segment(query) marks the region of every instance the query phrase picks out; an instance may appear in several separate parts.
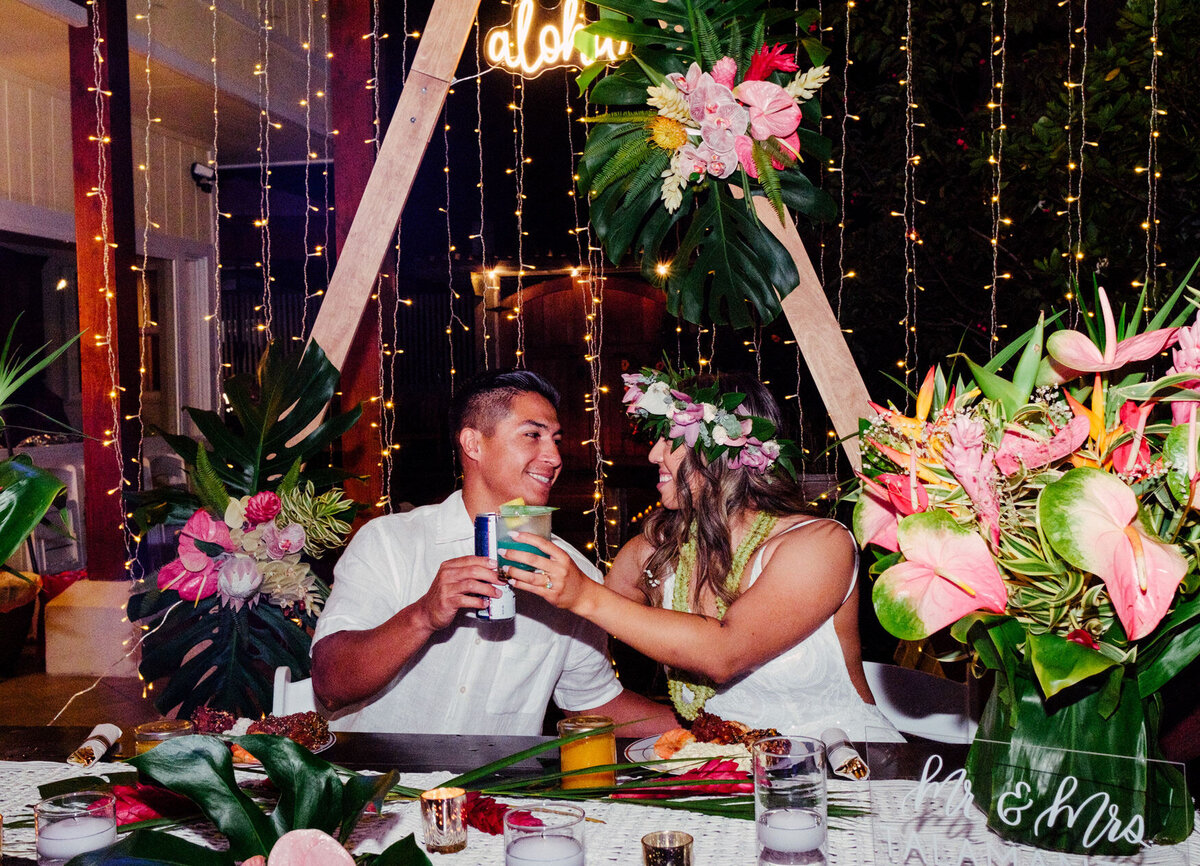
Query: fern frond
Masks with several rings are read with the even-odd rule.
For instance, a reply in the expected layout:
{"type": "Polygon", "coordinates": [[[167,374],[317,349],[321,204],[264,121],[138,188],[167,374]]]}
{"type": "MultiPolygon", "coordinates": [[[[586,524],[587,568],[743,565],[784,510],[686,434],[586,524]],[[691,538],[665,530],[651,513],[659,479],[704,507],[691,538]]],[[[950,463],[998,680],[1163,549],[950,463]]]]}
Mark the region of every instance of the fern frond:
{"type": "Polygon", "coordinates": [[[740,60],[743,48],[743,42],[740,21],[736,18],[730,23],[729,30],[729,38],[725,55],[734,59],[738,64],[738,80],[740,81],[745,74],[746,68],[742,66],[740,60]]]}
{"type": "Polygon", "coordinates": [[[769,156],[778,162],[782,163],[786,166],[792,166],[799,158],[798,154],[783,144],[775,135],[768,138],[758,143],[769,156]]]}
{"type": "Polygon", "coordinates": [[[765,17],[761,15],[756,23],[750,39],[743,47],[742,56],[739,60],[739,69],[742,73],[749,68],[754,53],[762,47],[765,41],[766,33],[765,17]]]}
{"type": "Polygon", "coordinates": [[[204,505],[214,510],[220,515],[224,515],[230,499],[230,495],[214,469],[209,458],[207,450],[199,446],[192,476],[192,480],[197,494],[204,505]]]}
{"type": "Polygon", "coordinates": [[[754,161],[759,177],[759,183],[782,223],[786,224],[786,210],[782,197],[780,180],[777,172],[771,163],[771,159],[768,153],[762,147],[760,142],[755,141],[753,148],[754,161]]]}
{"type": "Polygon", "coordinates": [[[638,123],[647,121],[657,116],[657,112],[652,110],[642,111],[625,111],[613,112],[580,118],[583,123],[618,123],[631,122],[638,123]]]}
{"type": "Polygon", "coordinates": [[[613,181],[630,173],[639,165],[651,156],[651,148],[645,137],[637,136],[620,147],[614,155],[610,158],[592,181],[590,195],[594,197],[604,191],[613,181]]]}
{"type": "Polygon", "coordinates": [[[702,64],[706,69],[710,70],[722,56],[719,38],[709,18],[702,12],[698,10],[696,14],[696,25],[702,64]]]}
{"type": "Polygon", "coordinates": [[[298,456],[276,488],[276,493],[281,496],[295,488],[300,476],[302,459],[298,456]]]}
{"type": "Polygon", "coordinates": [[[665,150],[656,148],[652,156],[638,168],[625,194],[626,198],[631,200],[641,193],[648,185],[661,182],[662,174],[670,164],[671,154],[665,150]]]}

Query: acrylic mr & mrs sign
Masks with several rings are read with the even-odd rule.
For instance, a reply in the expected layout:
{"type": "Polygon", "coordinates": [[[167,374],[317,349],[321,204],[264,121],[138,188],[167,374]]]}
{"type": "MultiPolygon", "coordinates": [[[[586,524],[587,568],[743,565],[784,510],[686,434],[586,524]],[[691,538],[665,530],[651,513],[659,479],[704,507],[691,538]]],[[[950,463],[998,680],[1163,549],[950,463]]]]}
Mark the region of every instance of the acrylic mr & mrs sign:
{"type": "Polygon", "coordinates": [[[1075,776],[1030,772],[1027,779],[997,793],[997,819],[1048,847],[1060,847],[1065,835],[1075,840],[1072,853],[1013,844],[988,828],[984,813],[975,806],[971,783],[962,769],[948,770],[942,756],[934,754],[926,761],[917,782],[876,780],[871,783],[875,861],[890,866],[1099,866],[1103,864],[1188,864],[1186,845],[1143,848],[1146,822],[1143,814],[1123,811],[1104,790],[1094,790],[1075,776]],[[1105,852],[1123,849],[1134,853],[1118,857],[1105,852]]]}
{"type": "Polygon", "coordinates": [[[489,29],[484,45],[485,58],[491,65],[528,78],[535,77],[548,69],[566,67],[586,68],[594,62],[614,62],[627,51],[627,43],[587,35],[580,32],[589,23],[582,14],[580,0],[563,0],[556,11],[544,9],[536,0],[518,0],[511,20],[503,26],[489,29]]]}

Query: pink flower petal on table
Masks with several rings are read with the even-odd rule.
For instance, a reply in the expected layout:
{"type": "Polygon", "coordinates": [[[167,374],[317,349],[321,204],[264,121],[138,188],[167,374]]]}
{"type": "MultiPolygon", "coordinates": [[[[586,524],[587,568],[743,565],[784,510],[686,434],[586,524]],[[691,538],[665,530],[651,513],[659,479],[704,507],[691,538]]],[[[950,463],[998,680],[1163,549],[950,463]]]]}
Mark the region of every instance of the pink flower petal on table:
{"type": "Polygon", "coordinates": [[[921,639],[973,611],[982,610],[1003,613],[1007,602],[1006,589],[986,542],[976,531],[958,525],[950,514],[940,509],[905,517],[899,524],[898,539],[905,560],[886,570],[877,581],[873,593],[873,601],[881,622],[893,634],[903,639],[921,639]]]}

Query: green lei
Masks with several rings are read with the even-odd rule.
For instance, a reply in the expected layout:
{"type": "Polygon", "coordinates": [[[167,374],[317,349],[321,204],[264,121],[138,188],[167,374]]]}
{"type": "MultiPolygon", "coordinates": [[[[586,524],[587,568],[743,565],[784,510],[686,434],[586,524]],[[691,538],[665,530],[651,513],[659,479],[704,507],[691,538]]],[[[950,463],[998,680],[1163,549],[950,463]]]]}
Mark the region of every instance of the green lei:
{"type": "MultiPolygon", "coordinates": [[[[745,537],[737,548],[732,559],[730,570],[725,580],[725,588],[731,594],[735,593],[740,584],[742,575],[750,557],[770,534],[778,520],[776,515],[760,513],[756,517],[745,537]]],[[[689,681],[679,677],[675,671],[668,669],[668,690],[674,706],[679,715],[688,720],[694,720],[709,698],[717,692],[707,683],[689,681]],[[689,701],[684,698],[685,685],[693,698],[689,701]]],[[[681,549],[675,571],[675,578],[671,609],[690,613],[689,584],[696,567],[697,528],[694,522],[689,530],[688,540],[681,549]]],[[[719,619],[723,619],[727,611],[727,605],[718,594],[716,602],[719,619]]]]}

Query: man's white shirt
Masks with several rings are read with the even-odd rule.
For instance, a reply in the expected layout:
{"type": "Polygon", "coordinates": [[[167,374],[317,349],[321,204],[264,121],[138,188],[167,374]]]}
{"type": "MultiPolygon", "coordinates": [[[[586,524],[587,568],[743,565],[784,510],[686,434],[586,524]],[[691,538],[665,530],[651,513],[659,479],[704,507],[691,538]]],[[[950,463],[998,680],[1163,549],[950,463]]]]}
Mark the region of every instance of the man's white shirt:
{"type": "MultiPolygon", "coordinates": [[[[372,699],[335,715],[338,730],[522,735],[539,734],[549,697],[566,712],[592,708],[614,699],[621,692],[606,651],[606,635],[597,627],[530,594],[517,592],[517,617],[508,623],[477,620],[462,611],[450,626],[434,634],[387,687],[372,699]]],[[[441,503],[371,520],[358,532],[337,563],[332,593],[318,621],[313,644],[338,631],[373,629],[425,594],[443,561],[474,554],[474,524],[457,491],[441,503]]],[[[555,541],[591,579],[600,581],[600,573],[578,551],[556,537],[555,541]]],[[[366,666],[377,662],[365,657],[354,662],[366,666]]]]}

